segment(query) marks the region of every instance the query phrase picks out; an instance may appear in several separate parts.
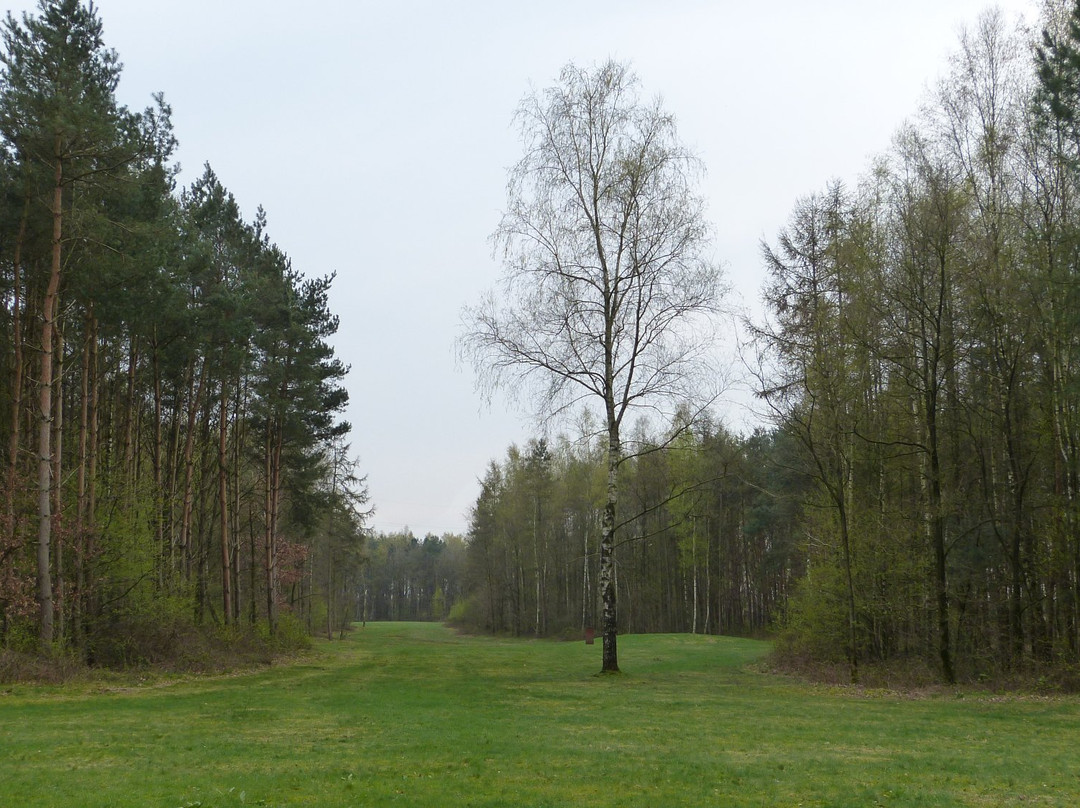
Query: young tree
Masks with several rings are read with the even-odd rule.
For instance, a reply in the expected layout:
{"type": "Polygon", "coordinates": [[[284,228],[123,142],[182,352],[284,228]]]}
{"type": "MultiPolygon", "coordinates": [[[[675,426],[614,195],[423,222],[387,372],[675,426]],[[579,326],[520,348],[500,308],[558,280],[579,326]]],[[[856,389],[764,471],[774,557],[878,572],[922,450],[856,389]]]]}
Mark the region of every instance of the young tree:
{"type": "Polygon", "coordinates": [[[859,650],[857,602],[853,568],[852,486],[857,395],[853,383],[857,367],[850,333],[852,326],[850,291],[856,272],[852,243],[857,225],[852,203],[840,185],[832,185],[824,196],[813,196],[798,203],[789,226],[782,231],[776,249],[763,244],[762,253],[769,277],[763,294],[773,322],[753,331],[775,360],[774,376],[761,394],[802,447],[805,472],[820,488],[824,499],[834,515],[843,571],[847,654],[852,682],[858,679],[859,650]]]}
{"type": "Polygon", "coordinates": [[[603,672],[618,671],[614,558],[619,466],[625,454],[620,431],[628,411],[686,399],[711,341],[705,322],[715,308],[719,292],[718,269],[707,253],[709,242],[701,198],[694,191],[700,163],[678,139],[674,120],[657,101],[645,102],[639,95],[638,80],[627,66],[610,61],[590,70],[568,64],[555,87],[526,96],[517,112],[526,154],[510,172],[507,209],[494,236],[505,259],[504,297],[491,296],[467,312],[463,347],[472,360],[482,386],[530,390],[541,414],[553,418],[580,402],[591,401],[603,408],[607,440],[607,492],[600,545],[599,583],[602,601],[603,672]]]}

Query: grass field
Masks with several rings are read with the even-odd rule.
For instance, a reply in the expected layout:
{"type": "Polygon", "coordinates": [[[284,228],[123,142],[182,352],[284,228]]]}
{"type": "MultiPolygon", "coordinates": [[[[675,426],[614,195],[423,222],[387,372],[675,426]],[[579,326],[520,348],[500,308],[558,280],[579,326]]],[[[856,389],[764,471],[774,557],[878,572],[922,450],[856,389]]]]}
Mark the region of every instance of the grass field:
{"type": "Polygon", "coordinates": [[[1080,699],[943,694],[920,698],[813,687],[755,671],[751,665],[767,648],[753,641],[695,636],[629,636],[620,638],[621,676],[598,677],[600,645],[459,637],[440,625],[372,624],[340,643],[324,644],[307,661],[240,676],[118,687],[95,684],[52,688],[20,686],[0,690],[0,806],[128,807],[343,806],[1080,806],[1080,699]]]}

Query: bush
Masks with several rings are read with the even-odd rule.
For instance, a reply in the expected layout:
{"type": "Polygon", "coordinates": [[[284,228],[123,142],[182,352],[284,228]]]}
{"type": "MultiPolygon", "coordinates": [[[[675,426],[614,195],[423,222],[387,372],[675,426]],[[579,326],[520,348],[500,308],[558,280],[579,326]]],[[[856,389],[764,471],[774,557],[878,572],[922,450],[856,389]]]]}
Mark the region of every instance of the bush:
{"type": "Polygon", "coordinates": [[[233,625],[201,624],[196,621],[193,598],[184,596],[171,597],[160,595],[155,598],[131,599],[107,609],[95,618],[86,621],[81,637],[73,638],[70,625],[66,644],[49,654],[41,652],[34,620],[9,620],[0,653],[0,684],[22,681],[61,683],[94,669],[123,671],[151,669],[164,673],[216,674],[258,665],[267,665],[279,658],[299,653],[311,647],[311,640],[301,622],[290,612],[282,616],[276,633],[272,638],[266,623],[233,625]]]}
{"type": "Polygon", "coordinates": [[[116,611],[106,614],[87,630],[87,661],[93,666],[119,669],[154,668],[170,672],[219,673],[254,664],[270,664],[275,658],[309,648],[310,640],[300,622],[289,613],[281,618],[277,634],[271,638],[267,624],[200,625],[194,620],[192,604],[185,598],[162,598],[152,609],[141,611],[116,611]]]}
{"type": "Polygon", "coordinates": [[[14,652],[18,654],[35,655],[39,650],[39,643],[37,625],[32,619],[16,619],[8,622],[6,632],[3,637],[3,644],[4,650],[14,652]]]}
{"type": "Polygon", "coordinates": [[[485,609],[478,595],[473,594],[454,603],[450,609],[445,624],[466,632],[486,632],[491,630],[490,622],[487,618],[485,609]]]}
{"type": "Polygon", "coordinates": [[[86,669],[74,657],[67,655],[60,655],[53,657],[47,657],[37,653],[30,653],[4,648],[0,653],[0,685],[29,681],[51,684],[60,684],[74,678],[86,669]]]}
{"type": "Polygon", "coordinates": [[[292,613],[287,612],[280,616],[276,634],[272,637],[267,636],[268,647],[276,652],[284,654],[292,654],[306,650],[311,647],[311,636],[301,621],[292,613]]]}

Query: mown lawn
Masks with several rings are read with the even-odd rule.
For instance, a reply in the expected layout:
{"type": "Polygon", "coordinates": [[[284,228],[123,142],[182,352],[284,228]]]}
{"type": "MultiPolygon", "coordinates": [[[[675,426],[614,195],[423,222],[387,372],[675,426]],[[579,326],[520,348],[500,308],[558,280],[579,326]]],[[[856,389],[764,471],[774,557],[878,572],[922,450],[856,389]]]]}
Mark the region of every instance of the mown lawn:
{"type": "Polygon", "coordinates": [[[1080,700],[941,694],[919,698],[808,686],[752,670],[767,646],[752,641],[694,636],[629,636],[620,638],[621,676],[598,677],[600,645],[460,637],[440,625],[372,624],[339,643],[321,645],[316,658],[249,675],[120,688],[81,685],[63,689],[20,686],[0,690],[0,806],[383,806],[985,806],[1080,806],[1080,700]]]}

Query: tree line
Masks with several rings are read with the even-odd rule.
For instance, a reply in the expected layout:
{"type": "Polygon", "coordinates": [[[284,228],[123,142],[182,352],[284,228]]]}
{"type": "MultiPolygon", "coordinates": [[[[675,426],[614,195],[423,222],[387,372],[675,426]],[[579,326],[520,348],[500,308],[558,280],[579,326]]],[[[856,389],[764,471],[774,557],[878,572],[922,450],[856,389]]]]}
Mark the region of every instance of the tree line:
{"type": "MultiPolygon", "coordinates": [[[[611,402],[612,368],[638,369],[619,337],[660,334],[692,306],[649,319],[650,296],[619,320],[620,292],[647,276],[649,296],[675,277],[666,265],[656,277],[635,261],[669,253],[635,237],[643,222],[661,240],[676,230],[647,217],[663,207],[641,192],[652,168],[678,151],[675,142],[656,138],[638,152],[624,151],[606,125],[637,127],[655,108],[605,106],[609,90],[623,103],[636,85],[609,64],[583,82],[573,67],[546,96],[547,131],[566,138],[561,144],[527,142],[529,156],[511,173],[510,209],[497,236],[507,241],[507,309],[488,301],[473,311],[467,341],[481,375],[493,365],[496,379],[534,392],[545,416],[565,415],[595,394],[608,419],[588,439],[513,447],[485,473],[468,531],[468,593],[458,615],[467,625],[519,634],[556,635],[603,622],[605,541],[610,544],[611,584],[619,597],[618,630],[752,632],[777,627],[786,659],[844,666],[853,681],[869,666],[903,666],[947,681],[1070,669],[1080,658],[1080,217],[1080,3],[1047,6],[1038,42],[996,10],[984,13],[967,31],[925,104],[852,188],[837,182],[799,201],[776,239],[762,244],[765,316],[747,324],[750,366],[768,427],[743,437],[691,416],[700,409],[690,397],[665,429],[625,439],[624,404],[660,411],[625,382],[611,402]]],[[[683,213],[696,209],[691,190],[675,183],[663,203],[684,197],[683,213]]],[[[648,367],[667,393],[679,387],[657,363],[648,367]]],[[[543,106],[530,95],[526,116],[543,106]]]]}
{"type": "Polygon", "coordinates": [[[462,346],[487,386],[512,387],[550,420],[585,408],[577,438],[535,439],[487,467],[465,537],[375,536],[364,550],[365,487],[344,441],[345,369],[328,345],[338,325],[327,301],[333,278],[304,276],[269,238],[265,211],[248,221],[212,169],[178,190],[170,109],[160,94],[140,113],[116,102],[121,67],[94,8],[73,0],[41,0],[37,14],[6,18],[0,32],[0,415],[5,481],[0,509],[0,639],[6,647],[69,650],[86,660],[127,662],[148,657],[183,625],[262,628],[269,637],[299,625],[331,634],[354,619],[444,619],[474,629],[534,636],[570,636],[595,626],[604,638],[604,670],[618,670],[615,637],[623,631],[779,632],[786,658],[843,666],[853,681],[874,665],[923,667],[944,681],[1072,668],[1080,656],[1080,3],[1047,5],[1037,42],[992,11],[963,33],[943,79],[857,184],[833,183],[797,202],[786,226],[763,247],[765,317],[746,324],[765,427],[739,436],[710,419],[709,360],[720,288],[696,181],[701,171],[660,102],[645,101],[626,66],[566,67],[556,87],[526,96],[518,113],[527,154],[511,171],[507,210],[495,236],[506,264],[505,293],[467,310],[462,346]]]}
{"type": "Polygon", "coordinates": [[[816,657],[843,658],[854,680],[863,661],[922,660],[948,681],[1080,659],[1080,524],[1078,520],[1080,367],[1078,360],[1080,224],[1076,206],[1079,175],[1080,4],[1048,19],[1037,47],[997,11],[986,12],[960,39],[959,47],[919,116],[899,131],[893,147],[854,190],[836,184],[799,202],[774,245],[765,245],[767,322],[755,328],[762,354],[763,394],[782,426],[800,444],[804,474],[814,482],[806,523],[808,567],[812,570],[791,606],[792,646],[816,657]]]}
{"type": "Polygon", "coordinates": [[[420,539],[406,529],[400,532],[378,533],[367,537],[365,548],[365,563],[354,596],[357,600],[354,614],[358,620],[443,621],[451,617],[463,599],[466,582],[466,543],[462,536],[450,533],[439,536],[430,533],[420,539]]]}
{"type": "Polygon", "coordinates": [[[209,166],[189,187],[177,190],[170,108],[161,94],[142,112],[133,112],[115,100],[121,70],[116,52],[104,45],[102,23],[94,7],[75,0],[41,0],[36,13],[7,18],[0,29],[0,374],[0,434],[4,439],[4,499],[0,506],[0,640],[7,646],[73,650],[86,659],[127,661],[149,650],[127,647],[140,628],[156,626],[163,637],[176,623],[261,624],[272,636],[280,631],[283,609],[315,626],[344,619],[358,577],[366,491],[344,444],[345,373],[328,342],[338,327],[327,300],[333,276],[305,277],[269,237],[265,211],[246,222],[235,199],[209,166]]]}
{"type": "MultiPolygon", "coordinates": [[[[682,632],[763,635],[774,625],[799,574],[801,559],[794,542],[797,511],[792,501],[772,495],[785,474],[767,462],[785,449],[776,445],[783,437],[763,431],[742,438],[708,422],[670,442],[668,435],[654,435],[641,423],[627,439],[628,456],[619,467],[624,519],[618,526],[613,577],[620,601],[619,632],[682,632]]],[[[492,462],[482,479],[481,492],[471,514],[466,557],[465,600],[450,613],[452,622],[477,630],[528,636],[580,637],[584,631],[599,628],[599,557],[607,472],[602,439],[532,440],[523,448],[511,446],[502,462],[492,462]]]]}
{"type": "MultiPolygon", "coordinates": [[[[632,517],[621,525],[614,582],[626,607],[620,611],[620,632],[682,632],[763,635],[772,630],[801,574],[802,556],[796,543],[799,509],[794,499],[773,492],[797,490],[801,480],[772,461],[796,450],[789,437],[765,430],[741,437],[707,422],[681,433],[674,443],[640,423],[625,442],[632,450],[620,470],[624,501],[632,517]]],[[[602,438],[560,436],[552,441],[542,438],[509,447],[502,461],[492,461],[481,480],[481,492],[471,511],[468,534],[416,537],[409,531],[368,536],[354,614],[366,620],[443,620],[465,630],[518,636],[579,638],[599,625],[599,553],[607,472],[602,438]]]]}

